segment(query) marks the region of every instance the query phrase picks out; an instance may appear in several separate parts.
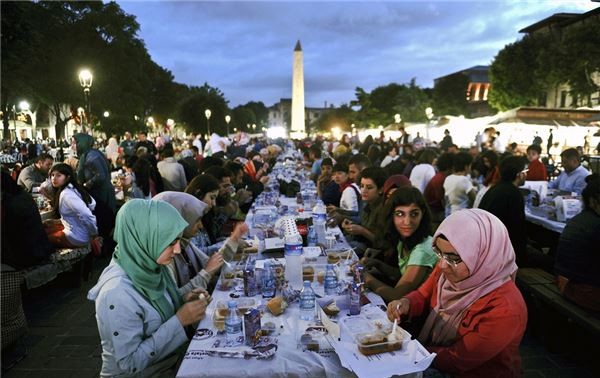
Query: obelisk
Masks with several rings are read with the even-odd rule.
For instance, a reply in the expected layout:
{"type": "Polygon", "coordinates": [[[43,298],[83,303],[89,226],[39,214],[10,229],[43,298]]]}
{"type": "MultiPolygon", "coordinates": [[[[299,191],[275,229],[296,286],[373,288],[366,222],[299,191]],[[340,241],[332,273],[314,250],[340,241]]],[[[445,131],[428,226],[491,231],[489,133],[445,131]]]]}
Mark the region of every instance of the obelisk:
{"type": "Polygon", "coordinates": [[[292,94],[291,125],[291,131],[290,136],[293,138],[303,138],[305,135],[305,115],[304,92],[303,58],[303,54],[300,41],[298,40],[294,50],[293,59],[293,71],[292,94]]]}

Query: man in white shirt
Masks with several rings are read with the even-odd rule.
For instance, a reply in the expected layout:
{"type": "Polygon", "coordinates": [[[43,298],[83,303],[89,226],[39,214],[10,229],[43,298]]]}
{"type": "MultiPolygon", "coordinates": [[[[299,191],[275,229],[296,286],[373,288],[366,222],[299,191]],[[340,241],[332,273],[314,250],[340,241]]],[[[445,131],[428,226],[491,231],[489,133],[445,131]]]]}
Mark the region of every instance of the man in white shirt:
{"type": "Polygon", "coordinates": [[[579,154],[575,148],[569,148],[561,153],[561,162],[564,170],[557,178],[557,179],[548,183],[548,189],[557,189],[564,192],[574,192],[580,195],[586,186],[585,178],[591,174],[588,170],[581,166],[579,160],[579,154]]]}
{"type": "Polygon", "coordinates": [[[201,134],[197,134],[195,138],[192,143],[192,145],[197,147],[198,149],[198,154],[200,154],[200,156],[203,152],[203,147],[201,139],[201,134]]]}
{"type": "Polygon", "coordinates": [[[227,138],[219,136],[217,133],[213,133],[210,138],[208,143],[212,152],[212,156],[222,158],[224,158],[225,154],[227,150],[227,147],[231,145],[231,141],[227,138]]]}

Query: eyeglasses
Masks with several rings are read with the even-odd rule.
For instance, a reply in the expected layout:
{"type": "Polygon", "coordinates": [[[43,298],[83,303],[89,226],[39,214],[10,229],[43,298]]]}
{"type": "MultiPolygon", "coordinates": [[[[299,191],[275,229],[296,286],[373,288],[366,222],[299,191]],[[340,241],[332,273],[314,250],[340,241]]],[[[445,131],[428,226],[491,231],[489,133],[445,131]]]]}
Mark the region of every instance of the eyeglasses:
{"type": "Polygon", "coordinates": [[[434,244],[433,244],[432,248],[435,253],[440,259],[444,259],[448,265],[450,265],[454,268],[456,268],[462,261],[462,259],[457,255],[452,255],[457,257],[449,257],[449,255],[445,254],[434,244]]]}

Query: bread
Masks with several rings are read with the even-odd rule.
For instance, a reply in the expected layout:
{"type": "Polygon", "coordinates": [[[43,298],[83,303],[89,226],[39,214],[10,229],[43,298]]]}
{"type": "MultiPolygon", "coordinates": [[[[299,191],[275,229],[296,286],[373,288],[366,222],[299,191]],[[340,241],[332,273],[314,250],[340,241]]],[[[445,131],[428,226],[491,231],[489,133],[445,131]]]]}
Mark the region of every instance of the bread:
{"type": "Polygon", "coordinates": [[[307,280],[312,282],[314,279],[314,268],[311,266],[304,266],[302,269],[303,281],[307,281],[307,280]]]}
{"type": "Polygon", "coordinates": [[[335,301],[333,301],[333,302],[324,307],[323,310],[327,316],[333,316],[337,315],[340,311],[340,309],[337,305],[335,301]]]}
{"type": "Polygon", "coordinates": [[[273,298],[267,302],[267,307],[272,314],[276,316],[280,315],[284,312],[288,305],[286,301],[280,296],[278,296],[273,298]]]}
{"type": "Polygon", "coordinates": [[[322,270],[317,273],[317,280],[320,284],[324,284],[325,274],[326,272],[322,270]]]}
{"type": "Polygon", "coordinates": [[[329,253],[327,256],[327,262],[330,264],[334,264],[338,263],[341,257],[338,253],[329,253]]]}

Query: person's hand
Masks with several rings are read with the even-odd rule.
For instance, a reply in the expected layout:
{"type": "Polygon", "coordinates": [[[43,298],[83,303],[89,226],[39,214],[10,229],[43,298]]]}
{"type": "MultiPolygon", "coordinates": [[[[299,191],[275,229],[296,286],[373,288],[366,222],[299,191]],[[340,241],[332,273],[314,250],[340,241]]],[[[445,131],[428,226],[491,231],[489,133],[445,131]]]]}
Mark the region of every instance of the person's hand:
{"type": "Polygon", "coordinates": [[[236,194],[236,196],[238,203],[243,204],[249,202],[252,198],[252,192],[249,191],[244,189],[239,189],[236,194]]]}
{"type": "Polygon", "coordinates": [[[388,304],[387,311],[388,320],[393,321],[397,319],[399,323],[402,315],[408,315],[410,308],[410,301],[406,298],[400,298],[402,299],[392,301],[388,304]]]}
{"type": "Polygon", "coordinates": [[[193,300],[183,304],[179,309],[176,314],[176,315],[183,327],[199,322],[205,317],[205,315],[207,304],[207,300],[193,300]]]}
{"type": "Polygon", "coordinates": [[[185,294],[183,298],[184,302],[188,302],[196,300],[203,300],[209,303],[211,298],[210,294],[205,289],[201,288],[195,288],[190,292],[185,294]]]}
{"type": "Polygon", "coordinates": [[[223,257],[221,252],[217,252],[212,255],[208,260],[204,269],[206,271],[210,274],[213,275],[220,269],[224,262],[223,261],[223,257]]]}
{"type": "Polygon", "coordinates": [[[371,268],[378,268],[382,265],[382,261],[379,260],[374,258],[365,257],[363,256],[360,260],[360,262],[364,267],[368,269],[371,268]]]}
{"type": "Polygon", "coordinates": [[[244,222],[238,222],[235,226],[233,231],[232,232],[230,237],[235,240],[238,241],[244,234],[248,232],[249,229],[247,224],[244,222]]]}
{"type": "Polygon", "coordinates": [[[337,211],[339,208],[333,205],[327,205],[326,207],[327,213],[329,216],[331,212],[333,217],[333,213],[337,212],[337,211]]]}
{"type": "Polygon", "coordinates": [[[263,185],[267,185],[269,181],[269,176],[261,176],[259,180],[263,185]]]}
{"type": "Polygon", "coordinates": [[[352,235],[362,235],[364,227],[360,225],[352,223],[351,221],[346,218],[342,224],[342,226],[345,232],[352,235]]]}

